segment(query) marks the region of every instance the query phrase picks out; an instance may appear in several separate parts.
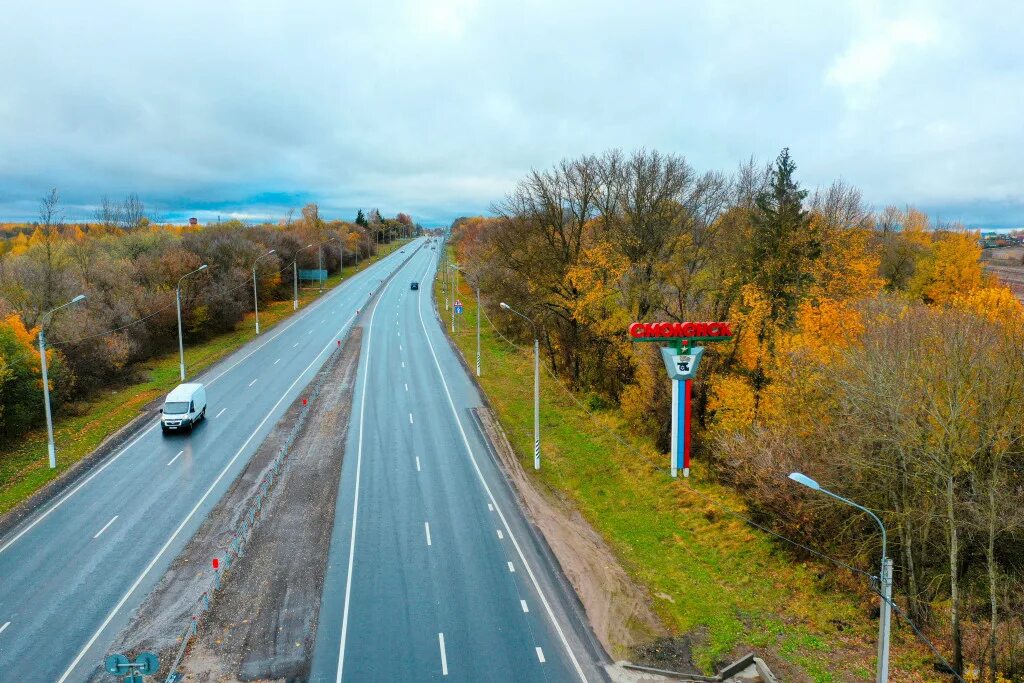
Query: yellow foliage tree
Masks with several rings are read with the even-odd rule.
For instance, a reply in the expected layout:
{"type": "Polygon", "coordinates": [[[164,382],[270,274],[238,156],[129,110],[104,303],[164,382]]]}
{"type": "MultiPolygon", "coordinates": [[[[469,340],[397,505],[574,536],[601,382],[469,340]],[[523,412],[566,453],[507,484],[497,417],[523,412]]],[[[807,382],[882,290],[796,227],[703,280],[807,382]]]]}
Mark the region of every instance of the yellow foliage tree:
{"type": "Polygon", "coordinates": [[[1024,321],[1024,307],[1008,287],[1000,285],[993,286],[981,287],[965,292],[954,294],[951,303],[953,307],[970,312],[989,320],[1006,324],[1019,325],[1024,321]]]}
{"type": "Polygon", "coordinates": [[[915,274],[910,283],[911,294],[927,303],[949,305],[958,294],[971,291],[988,285],[991,279],[985,276],[981,262],[981,248],[974,233],[962,232],[951,232],[937,235],[929,248],[918,261],[915,274]]]}
{"type": "Polygon", "coordinates": [[[713,423],[715,428],[724,432],[734,431],[748,427],[753,423],[755,416],[755,393],[753,388],[744,377],[737,375],[722,375],[712,378],[712,388],[707,408],[714,414],[713,423]]]}

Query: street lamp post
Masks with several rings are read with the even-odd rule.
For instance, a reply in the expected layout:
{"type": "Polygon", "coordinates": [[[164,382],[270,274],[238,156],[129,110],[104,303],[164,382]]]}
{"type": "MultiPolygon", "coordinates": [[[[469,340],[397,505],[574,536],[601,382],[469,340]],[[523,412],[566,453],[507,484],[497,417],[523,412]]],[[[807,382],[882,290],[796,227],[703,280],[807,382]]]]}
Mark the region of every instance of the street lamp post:
{"type": "Polygon", "coordinates": [[[49,390],[44,328],[55,312],[65,307],[86,299],[86,295],[80,294],[70,301],[49,311],[43,315],[38,333],[41,362],[41,371],[44,394],[44,404],[47,427],[49,468],[56,469],[55,448],[49,390]]]}
{"type": "Polygon", "coordinates": [[[204,263],[201,267],[182,276],[179,280],[176,289],[176,302],[178,330],[180,369],[180,379],[183,383],[185,379],[185,365],[183,349],[183,336],[182,325],[181,302],[181,287],[182,281],[190,275],[206,270],[209,266],[204,263]]]}
{"type": "Polygon", "coordinates": [[[816,491],[820,492],[868,514],[879,526],[882,536],[882,554],[879,580],[882,603],[880,607],[880,617],[877,667],[876,672],[876,683],[888,683],[891,616],[892,582],[893,564],[892,559],[887,556],[887,534],[885,526],[879,517],[869,509],[824,488],[816,481],[799,472],[794,472],[787,475],[791,480],[816,491]]]}
{"type": "Polygon", "coordinates": [[[273,254],[276,250],[272,249],[267,252],[256,259],[253,263],[252,269],[253,273],[254,301],[255,323],[256,336],[260,333],[258,311],[258,301],[257,278],[256,267],[258,262],[262,259],[273,254]]]}
{"type": "Polygon", "coordinates": [[[298,254],[314,245],[311,243],[299,249],[295,252],[295,258],[293,261],[293,310],[297,310],[298,306],[298,297],[297,274],[297,260],[298,254]]]}
{"type": "Polygon", "coordinates": [[[504,302],[500,302],[500,307],[522,318],[531,324],[534,332],[534,466],[535,470],[540,470],[540,435],[539,412],[539,393],[540,389],[539,376],[539,339],[536,326],[532,319],[517,311],[504,302]]]}
{"type": "Polygon", "coordinates": [[[319,288],[319,293],[322,294],[323,290],[323,280],[322,276],[323,266],[323,245],[336,240],[336,238],[330,238],[318,244],[318,264],[319,270],[318,274],[319,288]]]}
{"type": "Polygon", "coordinates": [[[478,285],[474,285],[476,297],[476,376],[481,377],[481,347],[480,343],[481,339],[480,334],[481,311],[480,306],[480,289],[478,285]]]}
{"type": "Polygon", "coordinates": [[[451,320],[451,330],[454,335],[455,332],[455,304],[457,300],[457,282],[458,268],[453,265],[452,270],[452,297],[451,320]]]}
{"type": "Polygon", "coordinates": [[[480,318],[481,314],[480,303],[480,290],[477,284],[476,289],[476,340],[477,344],[476,361],[476,374],[478,378],[481,374],[481,357],[480,334],[480,318]]]}

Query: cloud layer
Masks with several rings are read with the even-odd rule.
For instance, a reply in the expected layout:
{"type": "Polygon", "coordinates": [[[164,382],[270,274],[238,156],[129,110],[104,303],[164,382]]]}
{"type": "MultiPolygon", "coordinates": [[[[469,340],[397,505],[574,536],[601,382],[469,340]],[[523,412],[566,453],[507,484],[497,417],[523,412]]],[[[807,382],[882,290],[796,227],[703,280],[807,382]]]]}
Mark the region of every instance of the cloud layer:
{"type": "Polygon", "coordinates": [[[353,3],[332,2],[18,3],[8,0],[0,43],[0,217],[32,218],[39,197],[50,187],[59,187],[72,217],[85,217],[101,196],[137,192],[158,218],[229,215],[276,217],[307,200],[319,201],[328,215],[352,215],[357,207],[410,212],[425,225],[484,210],[531,167],[544,167],[565,156],[643,146],[682,153],[698,168],[730,169],[752,155],[768,161],[785,145],[792,148],[803,184],[813,187],[839,177],[861,188],[873,205],[914,203],[940,218],[990,226],[1024,225],[1024,180],[1019,161],[1024,142],[1024,7],[1018,3],[888,2],[581,2],[457,0],[353,3]]]}

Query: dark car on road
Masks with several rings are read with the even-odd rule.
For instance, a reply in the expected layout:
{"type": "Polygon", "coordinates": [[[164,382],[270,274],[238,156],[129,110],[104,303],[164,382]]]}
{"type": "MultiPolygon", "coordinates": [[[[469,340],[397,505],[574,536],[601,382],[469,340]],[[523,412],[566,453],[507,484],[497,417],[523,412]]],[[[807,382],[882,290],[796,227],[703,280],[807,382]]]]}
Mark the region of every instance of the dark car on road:
{"type": "Polygon", "coordinates": [[[411,281],[410,289],[413,290],[418,290],[419,288],[419,283],[415,281],[413,281],[412,283],[411,281]]]}

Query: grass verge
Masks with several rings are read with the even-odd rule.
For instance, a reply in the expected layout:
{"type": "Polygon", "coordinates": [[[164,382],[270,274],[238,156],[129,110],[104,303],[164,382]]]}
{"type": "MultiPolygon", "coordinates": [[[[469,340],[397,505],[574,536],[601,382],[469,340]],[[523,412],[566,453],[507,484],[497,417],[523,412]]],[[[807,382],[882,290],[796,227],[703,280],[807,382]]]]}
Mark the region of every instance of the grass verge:
{"type": "MultiPolygon", "coordinates": [[[[57,455],[57,469],[48,468],[46,427],[28,432],[19,438],[5,443],[0,454],[0,516],[19,504],[94,450],[110,435],[134,419],[146,404],[165,393],[179,382],[179,354],[175,350],[133,367],[128,375],[141,378],[95,394],[87,399],[67,406],[55,416],[54,433],[57,455]]],[[[185,346],[186,366],[190,376],[194,376],[255,338],[253,316],[249,313],[233,331],[216,336],[204,342],[185,346]]],[[[324,292],[329,291],[346,279],[406,244],[408,239],[381,246],[379,255],[334,275],[325,281],[324,292]]],[[[261,330],[265,332],[293,314],[292,299],[261,305],[260,316],[261,330]]],[[[300,289],[299,310],[320,297],[316,286],[300,289]]]]}
{"type": "MultiPolygon", "coordinates": [[[[535,474],[532,465],[532,348],[516,349],[497,335],[484,318],[481,329],[482,385],[527,472],[534,473],[540,483],[565,495],[613,549],[628,574],[651,594],[655,611],[672,633],[692,636],[695,663],[710,673],[716,666],[754,647],[766,653],[783,680],[860,681],[873,679],[877,630],[866,595],[850,589],[852,579],[833,566],[796,561],[768,536],[727,513],[744,511],[742,499],[732,490],[707,480],[697,462],[689,480],[673,480],[668,474],[668,454],[659,453],[650,441],[629,434],[618,410],[590,411],[581,407],[564,388],[542,370],[541,405],[542,469],[535,474]]],[[[900,631],[891,657],[892,681],[940,680],[929,678],[924,649],[900,631]]],[[[473,366],[476,353],[476,305],[474,293],[464,285],[459,293],[465,309],[453,338],[473,366]]],[[[435,297],[443,303],[444,295],[435,283],[435,297]]]]}

